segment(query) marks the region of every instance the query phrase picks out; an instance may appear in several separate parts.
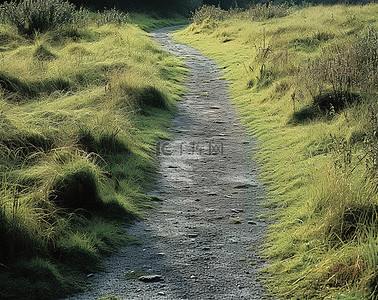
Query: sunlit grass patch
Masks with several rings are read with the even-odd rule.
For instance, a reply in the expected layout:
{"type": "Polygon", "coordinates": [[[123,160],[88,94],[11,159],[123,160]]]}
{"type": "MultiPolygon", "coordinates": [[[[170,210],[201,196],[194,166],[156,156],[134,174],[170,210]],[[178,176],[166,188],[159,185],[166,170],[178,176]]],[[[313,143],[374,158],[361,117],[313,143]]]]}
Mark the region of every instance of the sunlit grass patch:
{"type": "MultiPolygon", "coordinates": [[[[169,137],[165,129],[169,125],[172,111],[183,90],[181,83],[186,70],[181,61],[161,50],[148,34],[129,22],[128,16],[112,10],[101,14],[93,14],[83,23],[57,27],[53,30],[42,28],[32,36],[25,32],[17,33],[17,28],[6,25],[0,26],[0,45],[2,53],[0,80],[0,209],[0,298],[13,298],[50,299],[63,294],[84,289],[83,272],[93,272],[99,265],[101,257],[113,252],[123,244],[140,242],[128,236],[124,228],[126,222],[142,217],[151,206],[150,197],[144,194],[153,178],[156,165],[154,149],[158,139],[169,137]],[[33,273],[45,272],[46,276],[32,277],[33,273]]],[[[83,15],[89,12],[80,11],[83,15]]]]}
{"type": "Polygon", "coordinates": [[[225,71],[225,77],[231,82],[230,93],[247,130],[259,139],[260,143],[255,158],[261,164],[260,173],[268,193],[267,205],[275,209],[271,218],[277,222],[272,225],[265,255],[273,262],[267,270],[266,280],[272,294],[284,299],[320,299],[333,296],[337,299],[376,298],[376,285],[377,203],[377,138],[375,134],[377,121],[375,59],[377,42],[376,21],[377,5],[371,4],[364,6],[317,6],[290,10],[285,16],[264,17],[254,21],[245,17],[242,12],[216,13],[192,24],[185,30],[175,34],[177,39],[188,43],[213,57],[225,71]]]}

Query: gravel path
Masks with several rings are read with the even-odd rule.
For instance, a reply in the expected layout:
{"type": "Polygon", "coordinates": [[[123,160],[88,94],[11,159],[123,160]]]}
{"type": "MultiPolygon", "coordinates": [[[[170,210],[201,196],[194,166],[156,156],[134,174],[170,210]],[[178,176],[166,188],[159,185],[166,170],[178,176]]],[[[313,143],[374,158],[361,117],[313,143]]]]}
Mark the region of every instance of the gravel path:
{"type": "Polygon", "coordinates": [[[107,296],[114,296],[124,299],[223,299],[267,299],[256,273],[265,263],[259,256],[258,251],[267,228],[265,221],[256,217],[265,210],[258,205],[263,199],[264,193],[257,178],[257,166],[251,160],[252,150],[256,142],[245,134],[243,128],[239,126],[233,108],[229,103],[227,92],[227,82],[221,78],[220,70],[213,61],[191,47],[173,41],[167,29],[152,32],[153,38],[160,43],[165,50],[184,58],[190,72],[186,82],[188,92],[180,103],[171,130],[173,134],[172,140],[159,143],[160,174],[155,190],[150,193],[158,196],[155,207],[144,221],[137,222],[128,229],[129,233],[142,241],[141,245],[126,246],[115,255],[105,260],[105,271],[96,274],[87,280],[92,283],[93,289],[88,292],[71,296],[66,299],[96,299],[107,296]],[[158,275],[145,280],[155,280],[155,282],[143,282],[138,279],[138,275],[158,275]]]}

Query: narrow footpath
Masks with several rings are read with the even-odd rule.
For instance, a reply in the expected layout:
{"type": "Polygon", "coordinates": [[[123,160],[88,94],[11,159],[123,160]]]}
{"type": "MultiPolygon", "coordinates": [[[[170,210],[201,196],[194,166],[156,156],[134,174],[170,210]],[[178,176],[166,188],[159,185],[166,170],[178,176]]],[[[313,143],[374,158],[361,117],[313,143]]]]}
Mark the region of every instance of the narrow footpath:
{"type": "Polygon", "coordinates": [[[141,240],[141,245],[134,245],[125,247],[104,262],[104,272],[97,273],[87,280],[93,285],[92,291],[72,296],[66,299],[97,299],[108,296],[114,296],[123,299],[153,300],[206,299],[222,300],[233,299],[267,299],[257,273],[265,264],[258,254],[267,228],[266,220],[257,218],[266,209],[258,205],[264,201],[264,192],[257,178],[258,169],[251,159],[256,141],[247,136],[239,124],[227,93],[228,85],[214,61],[204,56],[197,50],[172,40],[167,28],[151,33],[154,39],[160,43],[165,50],[184,58],[190,72],[185,83],[189,91],[178,104],[178,110],[173,120],[172,139],[159,143],[159,176],[154,190],[149,193],[157,196],[154,207],[143,222],[137,222],[128,229],[129,234],[141,240]],[[158,275],[143,278],[154,282],[147,282],[137,279],[141,275],[158,275]]]}

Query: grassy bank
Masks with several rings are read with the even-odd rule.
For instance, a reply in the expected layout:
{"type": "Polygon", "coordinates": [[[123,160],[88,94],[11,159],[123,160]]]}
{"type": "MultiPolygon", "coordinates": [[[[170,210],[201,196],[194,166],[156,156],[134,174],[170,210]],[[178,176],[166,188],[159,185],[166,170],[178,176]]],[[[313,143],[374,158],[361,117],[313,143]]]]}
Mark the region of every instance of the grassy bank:
{"type": "Polygon", "coordinates": [[[149,32],[153,30],[154,30],[165,27],[179,25],[188,24],[189,22],[188,18],[183,17],[180,15],[175,15],[173,14],[169,19],[165,18],[163,18],[159,15],[149,14],[131,13],[130,18],[133,23],[138,24],[139,27],[143,30],[149,32]]]}
{"type": "MultiPolygon", "coordinates": [[[[167,138],[166,128],[175,104],[183,90],[180,83],[185,73],[184,65],[176,58],[164,52],[138,26],[131,24],[128,16],[114,11],[97,14],[73,11],[74,21],[58,23],[33,31],[29,27],[19,28],[2,17],[3,22],[0,26],[0,49],[1,53],[0,84],[0,299],[50,299],[62,294],[86,288],[85,279],[99,264],[100,258],[128,242],[138,242],[127,236],[124,227],[125,222],[142,216],[146,208],[150,207],[150,198],[144,194],[154,175],[154,145],[159,138],[167,138]]],[[[41,22],[32,26],[43,26],[41,22]]],[[[72,9],[65,7],[66,12],[72,9]]]]}
{"type": "Polygon", "coordinates": [[[226,12],[214,7],[206,7],[197,11],[193,18],[193,24],[183,31],[175,34],[176,39],[194,46],[215,59],[224,70],[224,76],[231,82],[230,93],[248,131],[259,139],[260,144],[256,158],[261,164],[261,176],[269,194],[268,205],[272,208],[274,224],[271,228],[265,253],[272,263],[264,276],[272,294],[282,299],[321,299],[325,298],[346,299],[377,298],[378,227],[377,168],[377,30],[377,4],[362,6],[320,6],[301,8],[290,8],[284,5],[276,6],[257,5],[246,11],[235,10],[226,12]]]}

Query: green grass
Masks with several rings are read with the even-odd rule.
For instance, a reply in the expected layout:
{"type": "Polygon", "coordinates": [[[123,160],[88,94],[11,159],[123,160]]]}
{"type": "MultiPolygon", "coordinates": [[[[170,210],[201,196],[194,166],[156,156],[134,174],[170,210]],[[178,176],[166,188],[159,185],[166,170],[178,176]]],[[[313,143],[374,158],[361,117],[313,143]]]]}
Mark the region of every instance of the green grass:
{"type": "Polygon", "coordinates": [[[230,91],[247,131],[259,139],[258,155],[254,158],[261,163],[260,174],[268,192],[268,206],[272,208],[272,218],[275,224],[271,226],[264,255],[272,262],[263,275],[271,294],[283,299],[321,299],[325,298],[346,299],[377,299],[377,226],[377,138],[374,132],[377,125],[376,76],[373,63],[377,45],[377,5],[372,4],[364,6],[318,6],[289,10],[289,15],[281,14],[282,9],[278,9],[278,17],[272,17],[261,12],[231,12],[226,19],[215,14],[175,34],[175,38],[197,48],[214,58],[224,70],[224,76],[231,82],[230,91]]]}
{"type": "MultiPolygon", "coordinates": [[[[0,71],[0,254],[0,298],[13,299],[50,299],[63,294],[86,289],[85,272],[90,273],[99,267],[102,256],[112,253],[123,244],[140,242],[126,235],[125,224],[132,219],[139,218],[151,207],[150,196],[144,194],[153,180],[156,165],[154,149],[158,139],[170,137],[166,130],[176,103],[183,91],[181,83],[186,71],[182,61],[162,51],[149,35],[134,25],[109,21],[102,25],[102,15],[92,14],[85,25],[70,29],[65,27],[40,32],[31,37],[20,36],[15,27],[0,24],[0,39],[2,55],[0,71]]],[[[169,19],[159,23],[170,24],[169,19]]],[[[159,25],[151,21],[150,27],[159,25]]]]}
{"type": "Polygon", "coordinates": [[[161,28],[171,26],[188,24],[189,20],[186,18],[180,15],[172,15],[169,19],[165,18],[163,18],[159,15],[155,15],[152,13],[149,15],[137,13],[131,13],[130,20],[131,18],[132,22],[138,24],[139,27],[147,32],[161,28]]]}

